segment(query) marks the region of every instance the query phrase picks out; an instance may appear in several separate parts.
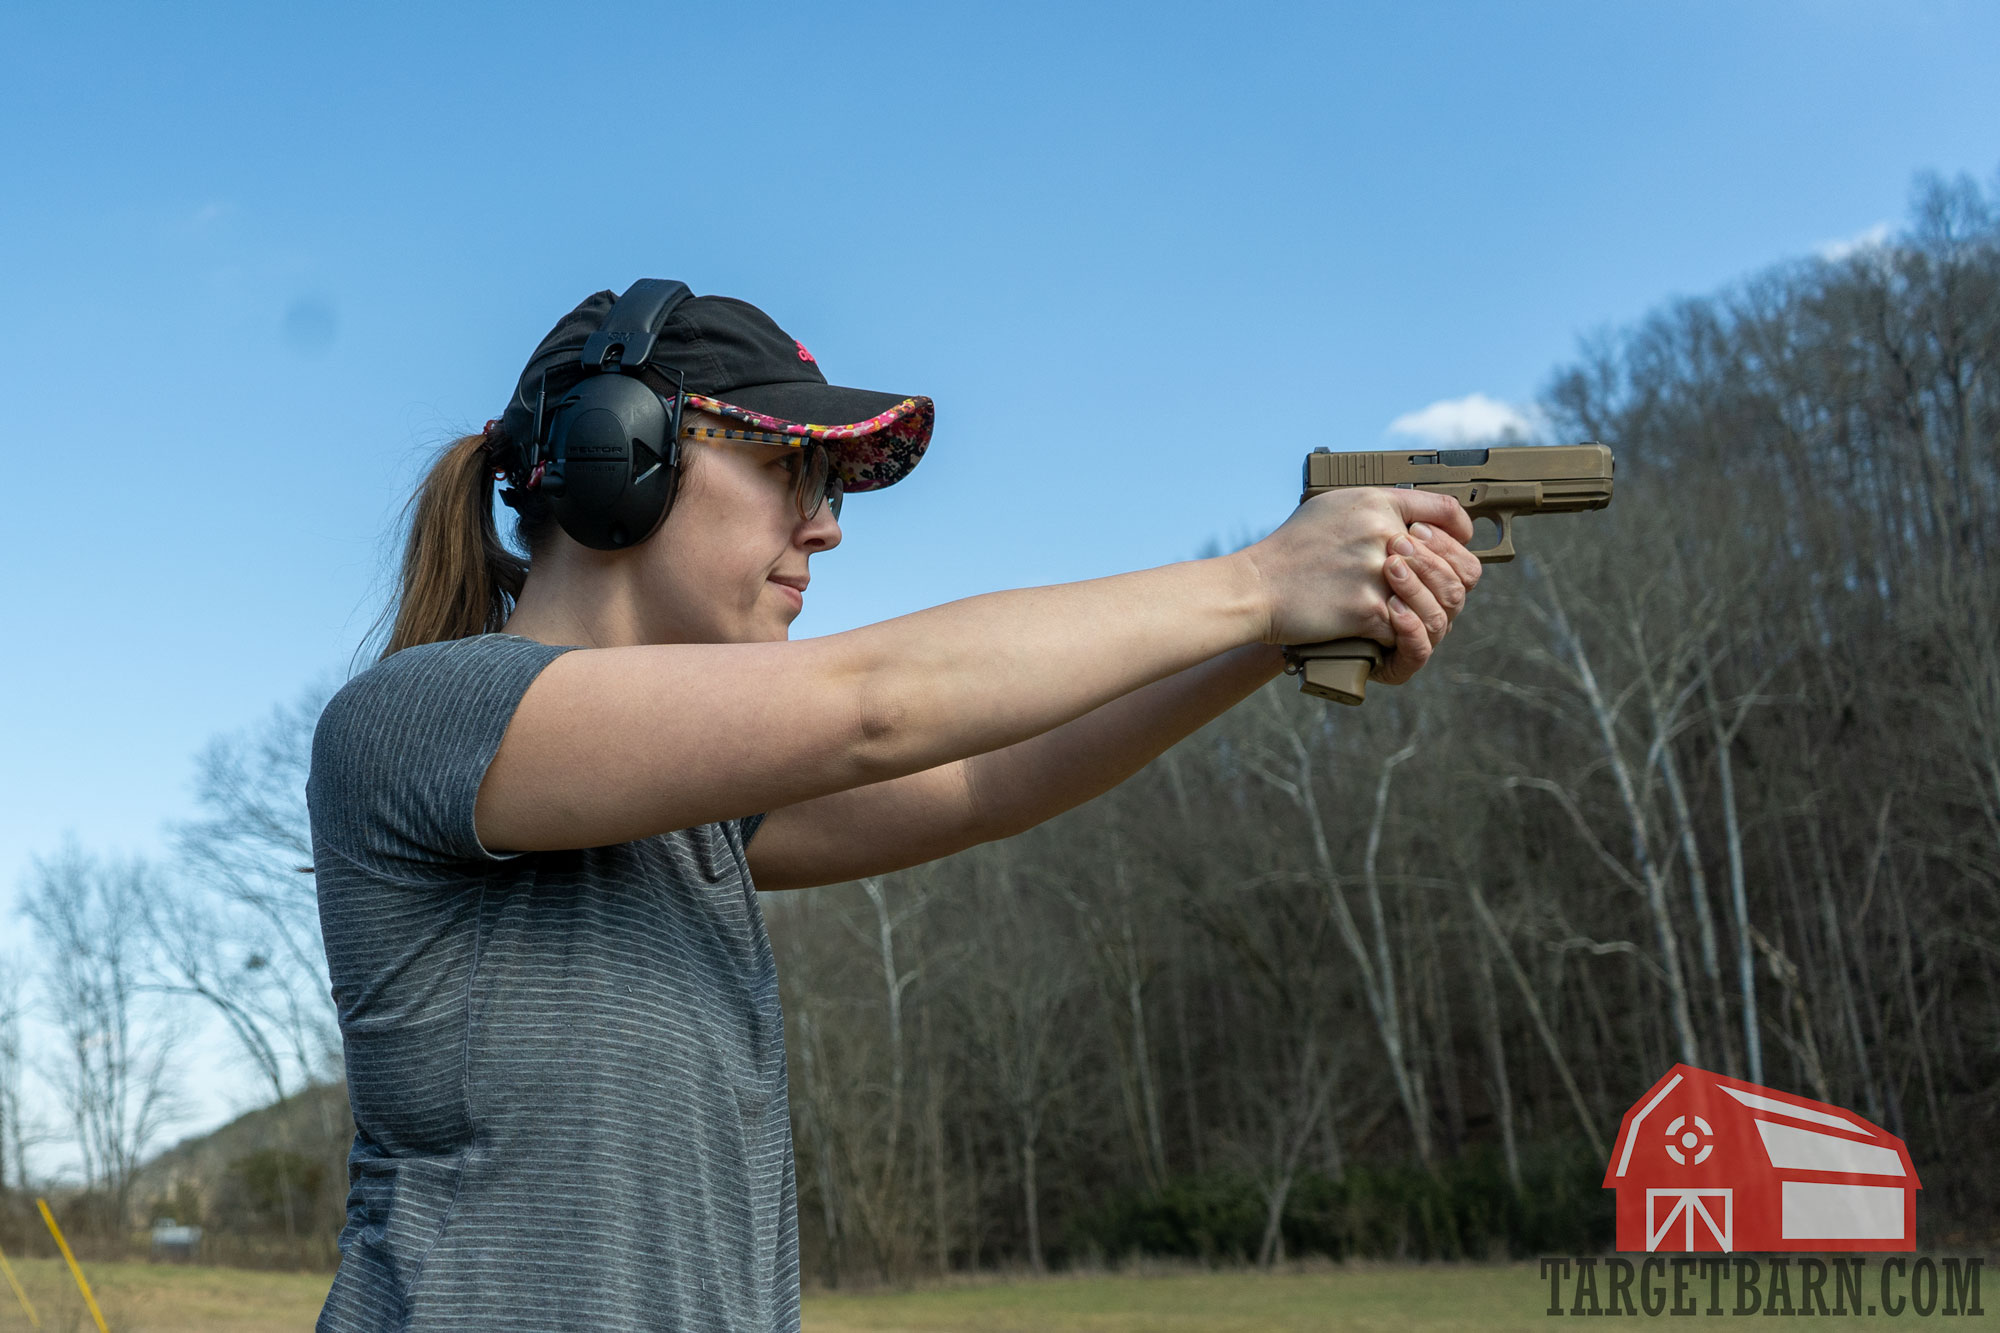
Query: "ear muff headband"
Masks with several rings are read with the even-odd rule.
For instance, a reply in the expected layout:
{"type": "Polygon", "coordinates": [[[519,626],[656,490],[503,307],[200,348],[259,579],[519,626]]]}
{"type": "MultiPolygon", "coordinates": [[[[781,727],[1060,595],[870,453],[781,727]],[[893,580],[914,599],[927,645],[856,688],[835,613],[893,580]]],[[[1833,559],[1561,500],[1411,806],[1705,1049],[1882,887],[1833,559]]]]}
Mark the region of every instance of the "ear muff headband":
{"type": "Polygon", "coordinates": [[[532,442],[524,474],[515,484],[547,494],[556,520],[570,537],[592,550],[619,550],[641,543],[657,529],[672,504],[680,472],[680,430],[686,390],[680,370],[646,364],[661,328],[691,292],[685,283],[643,278],[627,289],[586,342],[580,364],[584,377],[553,395],[548,386],[550,374],[570,364],[566,355],[539,369],[532,442]],[[665,393],[647,381],[657,375],[672,385],[665,393]]]}

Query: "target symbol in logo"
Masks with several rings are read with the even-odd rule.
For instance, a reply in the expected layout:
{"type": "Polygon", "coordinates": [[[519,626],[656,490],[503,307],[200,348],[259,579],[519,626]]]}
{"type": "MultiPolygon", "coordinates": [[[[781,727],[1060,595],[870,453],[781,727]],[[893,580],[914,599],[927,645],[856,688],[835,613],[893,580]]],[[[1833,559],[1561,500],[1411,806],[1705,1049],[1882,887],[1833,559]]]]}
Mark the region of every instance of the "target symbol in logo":
{"type": "Polygon", "coordinates": [[[1691,1164],[1701,1164],[1714,1152],[1713,1130],[1706,1120],[1697,1115],[1692,1117],[1693,1128],[1686,1128],[1688,1117],[1676,1117],[1667,1127],[1666,1151],[1677,1164],[1691,1164]]]}

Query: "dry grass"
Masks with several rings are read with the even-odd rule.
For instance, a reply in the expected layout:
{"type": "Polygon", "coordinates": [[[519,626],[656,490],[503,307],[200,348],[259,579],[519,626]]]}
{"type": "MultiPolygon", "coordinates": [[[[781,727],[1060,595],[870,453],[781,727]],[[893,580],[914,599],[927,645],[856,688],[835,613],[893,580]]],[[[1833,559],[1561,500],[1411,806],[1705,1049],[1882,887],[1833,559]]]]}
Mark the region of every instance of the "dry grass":
{"type": "MultiPolygon", "coordinates": [[[[311,1330],[331,1278],[325,1273],[279,1273],[186,1265],[99,1262],[84,1264],[85,1275],[113,1333],[287,1333],[311,1330]]],[[[40,1316],[43,1333],[94,1333],[95,1326],[62,1260],[12,1258],[12,1264],[40,1316]]],[[[0,1280],[0,1333],[26,1332],[32,1326],[10,1290],[0,1280]]]]}
{"type": "MultiPolygon", "coordinates": [[[[1310,1265],[1278,1273],[1192,1271],[1153,1267],[1134,1273],[1068,1275],[1041,1279],[969,1279],[899,1291],[808,1293],[805,1302],[805,1333],[1230,1333],[1369,1333],[1414,1330],[1548,1330],[1547,1285],[1532,1264],[1505,1266],[1310,1265]]],[[[330,1279],[325,1274],[267,1272],[138,1263],[98,1263],[85,1269],[114,1333],[304,1333],[311,1329],[330,1279]]],[[[91,1333],[93,1326],[60,1260],[14,1260],[48,1333],[91,1333]]],[[[29,1329],[27,1318],[0,1284],[0,1333],[29,1329]]],[[[1878,1320],[1815,1318],[1815,1329],[1879,1327],[1878,1320]]],[[[1953,1320],[1954,1326],[1989,1327],[1996,1319],[1990,1313],[1985,1320],[1953,1320]]]]}

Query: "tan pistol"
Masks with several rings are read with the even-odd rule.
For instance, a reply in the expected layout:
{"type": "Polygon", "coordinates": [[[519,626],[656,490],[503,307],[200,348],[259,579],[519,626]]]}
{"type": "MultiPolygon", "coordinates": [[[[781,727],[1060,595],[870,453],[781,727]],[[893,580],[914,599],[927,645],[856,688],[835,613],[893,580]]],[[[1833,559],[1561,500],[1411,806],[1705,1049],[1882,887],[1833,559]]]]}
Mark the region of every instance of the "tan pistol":
{"type": "MultiPolygon", "coordinates": [[[[1485,564],[1513,560],[1512,520],[1519,515],[1579,512],[1604,508],[1612,498],[1614,461],[1610,448],[1598,442],[1563,446],[1506,446],[1466,449],[1339,452],[1318,447],[1305,457],[1302,503],[1323,492],[1347,487],[1390,486],[1453,495],[1473,519],[1493,519],[1499,534],[1494,545],[1471,552],[1485,564]]],[[[1302,676],[1302,692],[1346,704],[1361,705],[1370,673],[1390,651],[1371,639],[1352,638],[1284,648],[1288,673],[1302,676]]]]}

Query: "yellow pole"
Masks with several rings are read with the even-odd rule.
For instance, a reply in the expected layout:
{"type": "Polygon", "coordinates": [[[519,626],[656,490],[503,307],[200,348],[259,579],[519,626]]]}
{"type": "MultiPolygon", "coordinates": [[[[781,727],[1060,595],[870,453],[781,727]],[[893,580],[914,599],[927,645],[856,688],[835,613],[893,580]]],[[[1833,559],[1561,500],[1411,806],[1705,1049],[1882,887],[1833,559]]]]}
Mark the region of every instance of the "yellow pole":
{"type": "Polygon", "coordinates": [[[58,1226],[45,1199],[37,1198],[37,1204],[45,1223],[56,1241],[72,1273],[100,1333],[108,1333],[106,1322],[80,1267],[58,1226]]]}
{"type": "Polygon", "coordinates": [[[18,1280],[3,1251],[0,1251],[0,1273],[4,1273],[7,1281],[28,1316],[31,1325],[38,1330],[41,1326],[36,1310],[18,1280]]]}

